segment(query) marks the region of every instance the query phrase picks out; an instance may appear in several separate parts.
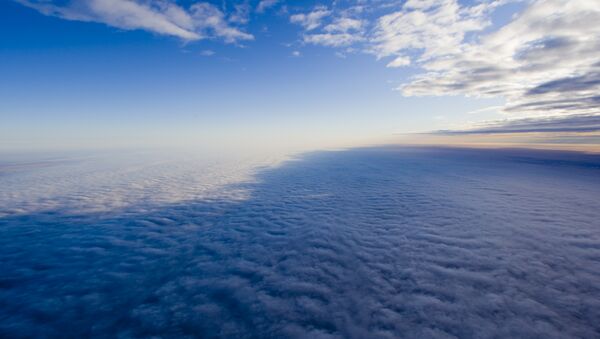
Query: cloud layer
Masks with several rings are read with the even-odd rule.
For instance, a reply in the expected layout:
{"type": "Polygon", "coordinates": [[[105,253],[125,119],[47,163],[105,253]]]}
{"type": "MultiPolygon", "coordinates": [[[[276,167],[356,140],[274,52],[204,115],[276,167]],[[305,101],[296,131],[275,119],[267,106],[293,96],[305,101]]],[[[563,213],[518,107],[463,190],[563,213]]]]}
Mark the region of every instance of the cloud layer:
{"type": "MultiPolygon", "coordinates": [[[[119,187],[148,186],[163,194],[152,182],[172,181],[175,194],[187,180],[186,193],[214,183],[214,178],[190,182],[194,175],[209,172],[211,167],[196,166],[196,171],[180,177],[182,163],[163,163],[147,166],[110,167],[88,160],[84,173],[108,176],[107,183],[84,190],[63,190],[52,196],[56,207],[3,214],[0,219],[0,337],[214,337],[237,338],[272,337],[314,338],[477,337],[597,337],[600,333],[600,239],[597,194],[600,189],[598,157],[570,153],[428,149],[375,148],[310,154],[277,168],[263,170],[252,183],[232,184],[226,191],[247,191],[246,199],[231,199],[225,196],[199,194],[199,198],[160,204],[144,199],[129,200],[130,206],[108,211],[86,213],[63,208],[76,201],[103,204],[97,191],[128,193],[119,187]]],[[[20,182],[48,176],[49,167],[3,172],[0,179],[3,188],[16,188],[20,182]]],[[[73,164],[60,164],[53,172],[68,177],[73,164]]],[[[79,180],[63,179],[76,186],[79,180]]]]}

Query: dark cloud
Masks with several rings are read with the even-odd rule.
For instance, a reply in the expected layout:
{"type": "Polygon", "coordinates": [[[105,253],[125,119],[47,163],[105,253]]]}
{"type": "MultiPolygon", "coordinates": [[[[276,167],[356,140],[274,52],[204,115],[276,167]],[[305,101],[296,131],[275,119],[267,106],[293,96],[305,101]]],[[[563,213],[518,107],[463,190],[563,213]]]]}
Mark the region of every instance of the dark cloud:
{"type": "Polygon", "coordinates": [[[457,135],[464,134],[495,134],[518,133],[551,132],[595,132],[600,131],[600,115],[571,115],[573,116],[546,118],[532,118],[522,119],[492,123],[482,127],[465,130],[445,130],[433,132],[435,134],[457,135]]]}
{"type": "Polygon", "coordinates": [[[600,85],[600,72],[591,72],[593,73],[586,74],[582,76],[562,78],[544,83],[535,87],[527,92],[527,95],[545,94],[551,92],[566,92],[579,91],[593,89],[600,85]]]}
{"type": "Polygon", "coordinates": [[[598,196],[600,189],[600,158],[572,153],[435,149],[401,149],[392,147],[315,153],[258,174],[255,181],[229,187],[249,191],[247,200],[200,199],[160,206],[138,204],[112,212],[78,213],[57,209],[25,213],[10,213],[0,218],[0,337],[303,337],[307,338],[478,337],[597,337],[600,333],[600,246],[598,196]]]}

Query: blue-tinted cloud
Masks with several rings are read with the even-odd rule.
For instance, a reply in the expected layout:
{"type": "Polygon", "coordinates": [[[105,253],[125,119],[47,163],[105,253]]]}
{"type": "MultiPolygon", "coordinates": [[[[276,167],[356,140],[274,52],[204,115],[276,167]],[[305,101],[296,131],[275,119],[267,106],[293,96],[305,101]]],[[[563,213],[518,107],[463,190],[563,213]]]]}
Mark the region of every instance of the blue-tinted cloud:
{"type": "Polygon", "coordinates": [[[567,77],[550,81],[539,85],[531,89],[527,93],[527,95],[534,95],[555,92],[561,93],[566,92],[584,91],[585,90],[596,89],[600,84],[600,72],[594,72],[580,76],[567,77]]]}
{"type": "MultiPolygon", "coordinates": [[[[600,158],[574,153],[378,148],[312,154],[259,174],[254,183],[234,184],[230,189],[250,192],[246,200],[210,197],[160,205],[142,199],[125,209],[82,214],[60,208],[75,197],[55,195],[58,206],[49,210],[5,215],[0,220],[0,337],[236,337],[384,338],[401,337],[597,337],[600,313],[600,238],[597,225],[600,158]]],[[[102,190],[125,181],[132,188],[149,180],[128,166],[126,172],[133,176],[114,175],[112,183],[96,188],[102,190]]],[[[1,186],[48,174],[48,170],[0,177],[1,186]]],[[[171,176],[178,187],[177,167],[155,167],[158,181],[171,176]]],[[[97,196],[85,190],[79,199],[97,196]]],[[[100,163],[94,167],[107,172],[100,163]]]]}

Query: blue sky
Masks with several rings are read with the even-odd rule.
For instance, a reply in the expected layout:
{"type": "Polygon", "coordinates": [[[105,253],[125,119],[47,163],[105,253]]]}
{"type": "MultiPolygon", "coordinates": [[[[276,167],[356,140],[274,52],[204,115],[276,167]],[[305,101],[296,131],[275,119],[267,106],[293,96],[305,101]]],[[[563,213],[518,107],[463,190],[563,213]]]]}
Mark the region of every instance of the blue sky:
{"type": "Polygon", "coordinates": [[[598,85],[597,63],[598,29],[575,26],[573,18],[592,21],[600,13],[584,1],[573,1],[554,23],[539,16],[565,6],[559,0],[547,3],[508,1],[474,2],[435,1],[340,1],[336,2],[216,1],[101,0],[71,1],[18,0],[0,2],[0,88],[1,140],[3,149],[198,144],[288,143],[297,146],[320,147],[396,141],[399,133],[471,129],[523,118],[555,119],[596,113],[600,102],[592,93],[598,85]],[[551,62],[564,46],[573,52],[563,67],[538,71],[514,72],[536,66],[528,57],[551,62]],[[562,100],[560,91],[531,91],[554,81],[568,83],[569,111],[548,103],[562,100]],[[504,56],[505,68],[492,69],[483,62],[486,54],[504,56]],[[492,44],[508,46],[515,36],[523,38],[499,53],[492,44]],[[520,29],[536,24],[540,31],[519,35],[520,29]],[[571,29],[559,35],[555,32],[561,24],[571,29]]]}

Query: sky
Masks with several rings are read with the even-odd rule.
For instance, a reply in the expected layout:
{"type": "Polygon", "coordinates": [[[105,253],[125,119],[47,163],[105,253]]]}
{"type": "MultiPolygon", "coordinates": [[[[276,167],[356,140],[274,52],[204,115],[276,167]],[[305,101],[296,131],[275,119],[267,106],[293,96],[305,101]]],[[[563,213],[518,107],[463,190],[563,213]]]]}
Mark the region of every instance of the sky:
{"type": "Polygon", "coordinates": [[[85,0],[13,0],[0,2],[0,151],[187,145],[224,148],[265,147],[317,148],[400,142],[458,143],[462,142],[529,143],[598,146],[599,142],[600,84],[600,25],[600,8],[593,0],[498,1],[388,1],[384,0],[304,1],[263,0],[248,1],[85,0]]]}

